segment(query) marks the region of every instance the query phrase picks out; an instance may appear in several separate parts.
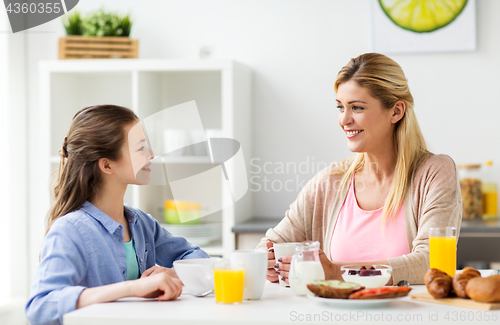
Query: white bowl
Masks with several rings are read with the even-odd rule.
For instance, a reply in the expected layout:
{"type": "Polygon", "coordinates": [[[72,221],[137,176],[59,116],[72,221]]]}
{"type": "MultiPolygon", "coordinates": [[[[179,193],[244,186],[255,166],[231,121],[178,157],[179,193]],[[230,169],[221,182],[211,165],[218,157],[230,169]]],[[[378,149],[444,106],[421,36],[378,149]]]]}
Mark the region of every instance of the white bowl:
{"type": "Polygon", "coordinates": [[[181,280],[188,291],[194,294],[200,295],[214,289],[213,266],[219,259],[217,258],[200,258],[196,259],[190,259],[178,260],[173,262],[174,268],[180,280],[181,280]]]}
{"type": "Polygon", "coordinates": [[[392,268],[387,265],[367,265],[365,269],[373,268],[373,270],[364,270],[372,273],[364,276],[360,273],[360,268],[356,266],[350,265],[346,265],[341,267],[341,271],[342,277],[344,281],[349,282],[356,283],[363,286],[367,288],[373,288],[385,286],[390,279],[392,272],[392,268]]]}

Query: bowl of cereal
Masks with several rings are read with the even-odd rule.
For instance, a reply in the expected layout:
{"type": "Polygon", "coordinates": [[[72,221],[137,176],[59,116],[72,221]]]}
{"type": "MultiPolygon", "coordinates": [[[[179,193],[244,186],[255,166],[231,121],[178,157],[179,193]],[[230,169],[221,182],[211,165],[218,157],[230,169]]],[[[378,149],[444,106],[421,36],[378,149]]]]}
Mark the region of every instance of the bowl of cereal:
{"type": "Polygon", "coordinates": [[[341,267],[341,274],[344,281],[349,282],[356,283],[367,288],[373,288],[385,286],[390,279],[392,274],[392,270],[391,266],[387,265],[368,265],[359,267],[354,265],[346,265],[341,267]]]}

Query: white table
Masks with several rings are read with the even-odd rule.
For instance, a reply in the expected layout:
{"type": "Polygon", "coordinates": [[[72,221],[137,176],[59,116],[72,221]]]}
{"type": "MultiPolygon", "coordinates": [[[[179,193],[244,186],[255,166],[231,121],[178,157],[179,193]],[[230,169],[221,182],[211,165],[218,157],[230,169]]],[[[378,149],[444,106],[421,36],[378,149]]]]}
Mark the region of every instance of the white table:
{"type": "MultiPolygon", "coordinates": [[[[177,301],[161,302],[149,299],[129,298],[110,303],[95,304],[69,313],[64,316],[64,325],[107,325],[111,324],[130,325],[143,325],[201,324],[205,325],[238,324],[276,325],[283,324],[403,324],[433,324],[437,325],[448,324],[500,324],[500,310],[486,312],[477,310],[416,301],[406,297],[398,301],[391,302],[385,306],[366,308],[339,308],[318,303],[306,297],[296,297],[289,288],[282,288],[277,284],[267,283],[262,299],[257,301],[245,301],[241,304],[231,305],[217,304],[213,295],[202,298],[198,298],[187,295],[181,295],[177,301]],[[484,320],[489,317],[489,321],[484,320]]],[[[413,286],[412,293],[426,292],[425,285],[413,286]]]]}

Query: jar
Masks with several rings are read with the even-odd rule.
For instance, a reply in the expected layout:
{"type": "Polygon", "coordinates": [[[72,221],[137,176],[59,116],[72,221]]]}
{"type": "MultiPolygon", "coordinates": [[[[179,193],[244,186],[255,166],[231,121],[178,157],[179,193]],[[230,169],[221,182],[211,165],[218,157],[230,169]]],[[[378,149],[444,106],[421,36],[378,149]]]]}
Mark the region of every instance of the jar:
{"type": "Polygon", "coordinates": [[[175,200],[166,200],[164,204],[164,217],[167,224],[178,225],[194,225],[199,223],[202,216],[201,213],[201,204],[195,202],[191,202],[175,200]]]}
{"type": "Polygon", "coordinates": [[[307,241],[298,244],[295,249],[295,253],[292,257],[289,278],[289,283],[292,290],[296,295],[302,296],[308,293],[307,284],[311,283],[316,280],[324,280],[325,276],[324,271],[319,258],[319,251],[320,243],[317,241],[307,241]]]}
{"type": "Polygon", "coordinates": [[[463,219],[481,219],[483,210],[482,191],[482,184],[480,174],[480,169],[481,165],[472,164],[470,165],[458,165],[459,171],[461,194],[462,194],[463,214],[463,219]]]}
{"type": "Polygon", "coordinates": [[[483,210],[483,219],[486,220],[496,219],[498,215],[498,196],[497,185],[495,182],[495,172],[493,168],[493,161],[486,161],[484,168],[483,177],[482,188],[483,210]]]}

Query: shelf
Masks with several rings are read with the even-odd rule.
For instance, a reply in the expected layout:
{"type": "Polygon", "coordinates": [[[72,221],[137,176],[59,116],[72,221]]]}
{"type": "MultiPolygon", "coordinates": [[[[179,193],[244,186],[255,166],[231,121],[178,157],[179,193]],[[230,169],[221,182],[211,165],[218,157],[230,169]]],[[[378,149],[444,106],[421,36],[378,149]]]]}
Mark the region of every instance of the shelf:
{"type": "MultiPolygon", "coordinates": [[[[159,157],[152,160],[152,164],[159,164],[163,163],[174,164],[213,164],[209,156],[179,156],[177,157],[159,157]]],[[[60,163],[60,156],[51,156],[50,161],[52,163],[60,163]]],[[[213,162],[216,163],[218,162],[213,162]]]]}
{"type": "Polygon", "coordinates": [[[210,157],[208,156],[174,156],[170,157],[158,157],[152,160],[152,163],[159,163],[180,164],[211,164],[212,162],[210,157]]]}
{"type": "Polygon", "coordinates": [[[274,217],[265,218],[267,217],[255,217],[245,222],[234,225],[231,229],[233,233],[265,233],[269,228],[273,228],[282,220],[274,217]]]}
{"type": "MultiPolygon", "coordinates": [[[[230,138],[238,141],[247,167],[250,163],[249,159],[253,157],[251,136],[252,132],[252,87],[251,70],[244,65],[230,60],[197,60],[130,59],[126,60],[64,60],[44,61],[39,64],[39,103],[39,122],[40,134],[33,146],[40,160],[29,162],[40,170],[30,195],[31,202],[37,202],[36,206],[48,211],[49,195],[46,184],[53,171],[58,168],[61,159],[59,152],[73,118],[78,111],[87,106],[106,103],[110,103],[130,108],[143,121],[149,118],[157,122],[154,128],[148,130],[148,143],[157,155],[151,166],[154,182],[146,186],[132,185],[126,190],[125,203],[152,214],[161,222],[163,218],[163,206],[165,201],[173,198],[171,183],[212,169],[223,163],[226,177],[231,182],[236,179],[233,156],[216,150],[212,159],[207,153],[213,148],[206,146],[205,151],[197,146],[201,143],[196,132],[189,133],[190,140],[183,148],[182,156],[174,156],[181,153],[163,150],[165,146],[163,128],[184,129],[188,132],[201,129],[180,123],[177,119],[156,120],[155,114],[184,103],[195,102],[205,134],[205,139],[218,138],[230,138]],[[200,157],[194,154],[207,154],[200,157]]],[[[234,204],[234,197],[224,188],[222,179],[210,185],[214,188],[199,199],[215,200],[214,206],[226,207],[204,217],[204,221],[221,223],[219,240],[215,240],[201,247],[211,255],[226,256],[236,247],[234,232],[230,228],[253,215],[252,192],[247,193],[234,204]]],[[[30,212],[36,219],[40,215],[37,208],[30,212]]],[[[38,247],[41,242],[33,242],[32,247],[38,247]]],[[[196,186],[193,191],[200,189],[196,186]]]]}
{"type": "Polygon", "coordinates": [[[207,246],[200,247],[211,256],[223,256],[224,254],[224,250],[222,245],[221,240],[220,240],[212,243],[207,246]]]}

